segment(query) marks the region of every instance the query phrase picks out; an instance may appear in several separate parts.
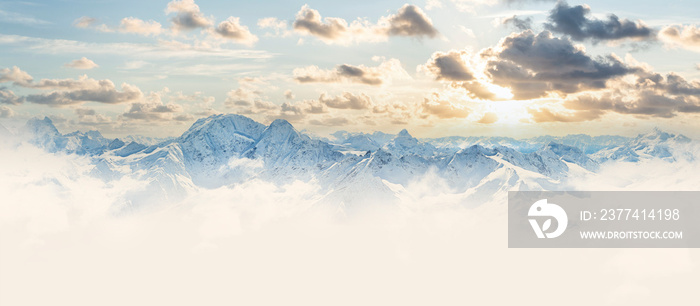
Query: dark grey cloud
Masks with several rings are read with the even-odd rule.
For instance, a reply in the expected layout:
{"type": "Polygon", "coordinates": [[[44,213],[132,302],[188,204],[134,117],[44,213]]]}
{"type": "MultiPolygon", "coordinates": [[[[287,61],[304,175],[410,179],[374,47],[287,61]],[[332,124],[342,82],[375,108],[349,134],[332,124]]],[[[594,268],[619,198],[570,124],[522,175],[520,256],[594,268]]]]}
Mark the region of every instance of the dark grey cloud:
{"type": "Polygon", "coordinates": [[[573,93],[586,89],[604,89],[608,80],[623,76],[635,72],[636,68],[630,67],[614,56],[592,58],[566,38],[556,38],[547,30],[536,35],[530,30],[520,33],[512,34],[503,40],[497,48],[490,48],[482,52],[481,57],[487,59],[487,71],[495,84],[511,88],[516,99],[530,99],[544,96],[549,92],[573,93]]]}
{"type": "Polygon", "coordinates": [[[589,39],[594,41],[617,40],[629,38],[630,39],[653,39],[655,36],[654,30],[640,22],[631,21],[626,19],[621,19],[614,14],[610,14],[607,19],[603,20],[589,17],[590,13],[590,7],[583,5],[569,6],[565,1],[559,1],[551,12],[548,17],[549,22],[545,24],[545,28],[550,31],[570,36],[574,41],[581,41],[589,39]]]}
{"type": "Polygon", "coordinates": [[[515,15],[511,16],[513,17],[509,17],[502,20],[502,24],[505,25],[511,25],[517,29],[522,31],[530,29],[532,29],[532,23],[533,21],[531,17],[522,18],[515,15]]]}

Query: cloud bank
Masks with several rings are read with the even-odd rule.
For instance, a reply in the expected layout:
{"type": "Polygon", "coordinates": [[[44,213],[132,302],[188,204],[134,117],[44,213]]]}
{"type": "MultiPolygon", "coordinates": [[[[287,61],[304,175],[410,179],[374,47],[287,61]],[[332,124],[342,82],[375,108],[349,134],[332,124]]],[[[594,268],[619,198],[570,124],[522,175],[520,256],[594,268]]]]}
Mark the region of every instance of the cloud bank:
{"type": "MultiPolygon", "coordinates": [[[[12,146],[0,146],[0,187],[4,199],[0,204],[0,279],[2,304],[42,304],[103,305],[148,304],[190,305],[194,303],[343,305],[399,303],[403,305],[449,304],[512,304],[532,299],[547,304],[567,299],[571,305],[611,304],[635,305],[682,304],[693,299],[692,290],[700,285],[697,277],[700,254],[696,249],[602,249],[578,250],[550,249],[518,251],[505,248],[507,234],[505,205],[496,201],[469,208],[458,195],[446,193],[445,182],[430,174],[406,185],[411,196],[402,200],[400,209],[372,203],[354,215],[344,215],[333,207],[309,207],[319,188],[313,183],[293,182],[280,186],[257,180],[230,187],[197,190],[182,201],[152,210],[129,210],[129,195],[141,189],[145,182],[130,177],[109,183],[91,177],[89,160],[71,155],[53,155],[27,145],[12,146]],[[569,281],[549,283],[553,293],[545,296],[539,294],[540,284],[565,278],[569,281]],[[575,298],[583,286],[596,293],[575,298]],[[514,294],[502,294],[503,288],[514,290],[514,294]]],[[[617,164],[601,169],[602,176],[580,179],[574,185],[591,190],[680,190],[697,190],[697,163],[671,165],[664,161],[640,165],[617,164]]]]}

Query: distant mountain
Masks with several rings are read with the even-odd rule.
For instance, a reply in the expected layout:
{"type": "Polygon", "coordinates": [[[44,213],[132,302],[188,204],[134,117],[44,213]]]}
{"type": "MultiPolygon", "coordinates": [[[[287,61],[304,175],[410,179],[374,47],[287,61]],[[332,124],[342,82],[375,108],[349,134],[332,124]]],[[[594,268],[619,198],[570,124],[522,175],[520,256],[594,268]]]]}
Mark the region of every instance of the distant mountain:
{"type": "Polygon", "coordinates": [[[621,161],[638,162],[645,159],[660,159],[672,162],[677,158],[694,158],[676,153],[677,148],[693,142],[685,136],[669,134],[658,130],[635,137],[571,135],[563,137],[544,136],[522,141],[505,137],[449,137],[422,140],[414,137],[405,129],[395,135],[376,132],[372,134],[337,132],[330,141],[314,139],[298,131],[286,120],[276,120],[266,126],[244,116],[231,114],[213,116],[197,120],[182,136],[155,143],[141,143],[132,140],[106,139],[97,131],[60,134],[49,118],[29,120],[24,129],[29,142],[53,152],[90,155],[95,167],[93,175],[107,181],[129,176],[146,182],[141,190],[130,195],[129,206],[135,207],[187,196],[191,190],[239,184],[256,178],[278,184],[284,184],[297,180],[318,182],[323,189],[317,203],[333,203],[349,209],[373,199],[390,205],[405,196],[411,183],[429,174],[445,181],[448,187],[465,198],[486,199],[499,191],[516,190],[550,190],[562,188],[570,175],[593,174],[607,161],[621,161]]]}
{"type": "MultiPolygon", "coordinates": [[[[667,133],[655,128],[652,132],[640,135],[620,146],[610,147],[594,153],[592,157],[600,162],[604,162],[610,160],[619,160],[631,162],[637,162],[643,159],[658,158],[670,161],[675,161],[676,157],[673,153],[674,149],[689,143],[692,141],[686,136],[667,133]]],[[[689,156],[683,156],[687,159],[693,159],[689,156]]]]}

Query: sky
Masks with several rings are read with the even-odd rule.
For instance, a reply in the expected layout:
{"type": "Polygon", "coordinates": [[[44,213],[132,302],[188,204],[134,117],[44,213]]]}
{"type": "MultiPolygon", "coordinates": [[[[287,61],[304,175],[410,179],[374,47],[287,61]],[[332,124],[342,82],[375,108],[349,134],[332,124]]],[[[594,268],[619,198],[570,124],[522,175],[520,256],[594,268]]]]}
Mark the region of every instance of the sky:
{"type": "Polygon", "coordinates": [[[276,119],[287,119],[298,129],[325,136],[337,130],[397,132],[405,128],[418,137],[469,135],[528,137],[539,135],[604,134],[634,135],[655,127],[697,138],[700,133],[700,1],[592,1],[478,0],[353,1],[352,5],[330,1],[104,1],[0,1],[0,124],[17,127],[29,118],[49,116],[62,132],[97,130],[112,138],[133,134],[159,137],[180,135],[197,119],[220,113],[239,113],[266,124],[276,119]]]}

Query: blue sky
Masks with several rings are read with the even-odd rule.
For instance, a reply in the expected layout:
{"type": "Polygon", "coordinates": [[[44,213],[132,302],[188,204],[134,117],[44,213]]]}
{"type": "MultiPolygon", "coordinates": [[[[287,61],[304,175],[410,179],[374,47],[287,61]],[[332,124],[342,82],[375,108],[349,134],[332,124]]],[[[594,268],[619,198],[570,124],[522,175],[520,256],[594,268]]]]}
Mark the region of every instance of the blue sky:
{"type": "Polygon", "coordinates": [[[0,1],[0,90],[0,123],[11,126],[35,116],[51,116],[62,131],[97,129],[110,136],[133,134],[172,136],[180,134],[196,119],[216,113],[242,113],[266,124],[277,118],[287,119],[297,127],[323,135],[339,130],[395,132],[404,128],[419,136],[474,135],[532,136],[542,134],[588,133],[593,134],[633,134],[656,126],[698,137],[700,77],[699,1],[591,1],[577,2],[481,0],[399,1],[356,1],[351,5],[328,1],[180,1],[0,1]],[[503,73],[505,66],[527,72],[519,77],[503,73]],[[527,50],[516,53],[517,43],[531,42],[527,50]],[[614,14],[622,26],[616,28],[608,15],[614,14]]]}

